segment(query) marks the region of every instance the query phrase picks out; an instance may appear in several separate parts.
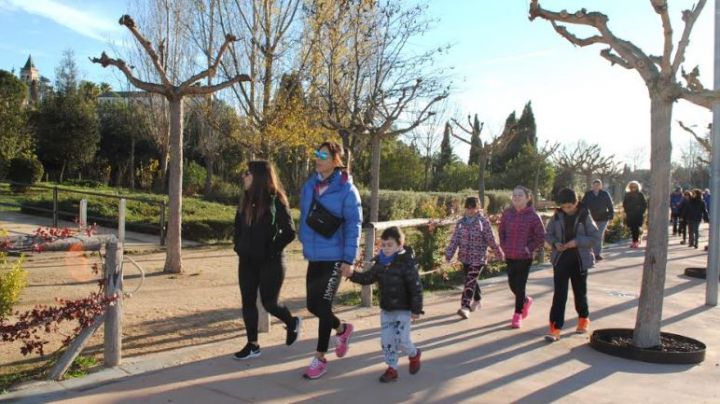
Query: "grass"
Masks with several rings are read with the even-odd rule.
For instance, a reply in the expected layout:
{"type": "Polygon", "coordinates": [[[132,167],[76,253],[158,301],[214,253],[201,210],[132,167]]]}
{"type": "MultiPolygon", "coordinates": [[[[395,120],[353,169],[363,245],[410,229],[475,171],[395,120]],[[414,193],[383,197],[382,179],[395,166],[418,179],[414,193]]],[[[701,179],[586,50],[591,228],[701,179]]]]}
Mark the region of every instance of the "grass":
{"type": "Polygon", "coordinates": [[[95,357],[91,356],[78,356],[73,362],[65,375],[66,379],[72,378],[76,378],[86,376],[89,372],[89,370],[98,366],[99,362],[95,357]]]}

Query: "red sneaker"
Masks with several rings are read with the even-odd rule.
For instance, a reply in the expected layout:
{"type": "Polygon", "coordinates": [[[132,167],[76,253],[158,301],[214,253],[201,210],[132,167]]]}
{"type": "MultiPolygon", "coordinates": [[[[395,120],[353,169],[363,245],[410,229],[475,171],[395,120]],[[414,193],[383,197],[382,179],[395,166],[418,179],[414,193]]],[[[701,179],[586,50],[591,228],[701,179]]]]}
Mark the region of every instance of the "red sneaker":
{"type": "Polygon", "coordinates": [[[421,367],[421,351],[418,347],[416,355],[412,357],[409,357],[409,363],[410,361],[409,370],[410,374],[414,374],[418,373],[421,367]]]}
{"type": "Polygon", "coordinates": [[[345,327],[343,333],[336,336],[336,345],[335,352],[337,357],[341,358],[345,356],[348,350],[350,338],[354,330],[353,324],[348,323],[344,323],[345,327]]]}
{"type": "Polygon", "coordinates": [[[393,369],[392,367],[388,367],[381,377],[379,378],[380,382],[385,383],[394,382],[398,379],[398,375],[397,370],[393,369]]]}

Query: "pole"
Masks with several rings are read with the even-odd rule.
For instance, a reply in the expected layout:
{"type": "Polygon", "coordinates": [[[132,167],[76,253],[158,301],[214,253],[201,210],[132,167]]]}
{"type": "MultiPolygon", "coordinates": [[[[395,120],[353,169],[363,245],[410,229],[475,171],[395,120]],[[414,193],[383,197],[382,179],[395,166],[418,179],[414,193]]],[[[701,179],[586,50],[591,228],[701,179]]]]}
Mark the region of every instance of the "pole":
{"type": "Polygon", "coordinates": [[[56,228],[58,227],[59,214],[58,213],[58,190],[57,186],[53,186],[53,211],[52,213],[53,227],[56,228]]]}
{"type": "MultiPolygon", "coordinates": [[[[711,147],[712,151],[711,162],[711,201],[709,209],[710,223],[709,246],[708,260],[706,276],[706,306],[718,306],[718,280],[720,276],[720,243],[717,239],[720,235],[720,202],[718,198],[720,194],[720,102],[713,103],[713,117],[711,147]]],[[[714,90],[720,90],[720,0],[715,0],[714,70],[714,90]]]]}
{"type": "MultiPolygon", "coordinates": [[[[373,257],[376,237],[376,230],[371,222],[365,230],[365,242],[364,247],[365,249],[363,258],[364,262],[364,271],[369,270],[371,265],[370,262],[373,257]]],[[[363,285],[361,293],[361,303],[363,307],[372,307],[372,285],[363,285]]]]}
{"type": "Polygon", "coordinates": [[[125,197],[119,200],[118,215],[118,238],[121,243],[125,243],[125,231],[126,201],[125,197]]]}
{"type": "Polygon", "coordinates": [[[80,229],[84,230],[87,226],[87,199],[82,199],[80,200],[79,215],[79,222],[78,224],[80,229]]]}

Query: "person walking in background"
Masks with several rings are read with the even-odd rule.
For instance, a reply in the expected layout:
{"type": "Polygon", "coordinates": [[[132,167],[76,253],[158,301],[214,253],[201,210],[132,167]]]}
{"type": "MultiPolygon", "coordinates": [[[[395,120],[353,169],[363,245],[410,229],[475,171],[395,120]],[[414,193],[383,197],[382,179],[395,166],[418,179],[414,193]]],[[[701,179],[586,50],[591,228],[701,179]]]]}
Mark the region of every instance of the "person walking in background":
{"type": "Polygon", "coordinates": [[[479,207],[479,199],[475,197],[468,197],[465,201],[465,216],[456,223],[455,230],[449,244],[446,249],[445,254],[446,261],[449,263],[458,249],[458,259],[462,264],[462,268],[465,274],[465,285],[461,297],[460,308],[457,313],[462,318],[467,320],[470,316],[470,312],[475,311],[481,304],[481,291],[477,279],[487,263],[486,257],[488,246],[493,249],[496,259],[503,260],[504,256],[494,237],[490,223],[486,217],[481,214],[479,207]]]}
{"type": "Polygon", "coordinates": [[[502,214],[498,231],[501,248],[505,256],[507,266],[508,284],[515,297],[515,304],[511,324],[511,328],[520,328],[521,320],[528,317],[533,301],[532,297],[526,295],[526,286],[534,252],[544,245],[545,230],[541,219],[533,207],[531,192],[525,186],[517,186],[513,189],[512,198],[512,207],[505,210],[502,214]]]}
{"type": "Polygon", "coordinates": [[[548,224],[545,239],[552,247],[552,255],[554,291],[549,320],[549,332],[545,335],[546,340],[553,342],[559,340],[564,323],[565,307],[567,299],[569,280],[572,286],[576,311],[579,317],[576,333],[587,333],[589,328],[589,308],[587,298],[587,280],[588,270],[594,266],[593,246],[600,242],[600,233],[589,212],[578,200],[574,191],[566,188],[561,190],[558,194],[558,202],[560,206],[548,224]]]}
{"type": "Polygon", "coordinates": [[[672,236],[678,235],[678,228],[680,212],[680,205],[683,199],[683,191],[681,187],[677,187],[673,193],[671,193],[670,198],[671,219],[672,227],[672,236]]]}
{"type": "Polygon", "coordinates": [[[381,343],[386,363],[388,367],[379,379],[382,383],[392,382],[398,380],[398,356],[402,351],[409,356],[409,374],[416,374],[421,368],[421,352],[413,343],[410,337],[411,323],[419,318],[423,313],[423,300],[422,287],[416,262],[411,248],[404,245],[405,236],[397,226],[386,228],[381,235],[382,248],[379,254],[373,258],[373,265],[368,271],[356,272],[351,269],[343,274],[353,282],[364,285],[379,283],[381,331],[381,343]]]}
{"type": "Polygon", "coordinates": [[[679,213],[679,233],[682,237],[680,244],[683,245],[687,243],[688,227],[687,220],[688,204],[692,194],[690,191],[683,191],[683,198],[679,205],[678,209],[679,213]]]}
{"type": "Polygon", "coordinates": [[[235,217],[234,248],[239,257],[238,276],[242,300],[242,313],[248,341],[242,350],[234,354],[235,359],[243,360],[258,357],[261,353],[258,338],[258,318],[257,297],[259,289],[262,304],[268,312],[284,322],[287,330],[286,344],[291,345],[297,340],[301,327],[301,318],[292,316],[287,307],[277,304],[286,271],[283,259],[283,249],[295,238],[295,226],[290,214],[288,201],[281,184],[271,163],[263,160],[249,162],[248,169],[243,176],[244,197],[235,217]]]}
{"type": "Polygon", "coordinates": [[[603,259],[602,255],[602,251],[605,231],[609,222],[614,218],[614,208],[612,199],[609,193],[603,189],[603,182],[599,179],[595,179],[592,183],[592,189],[586,192],[582,200],[582,205],[588,209],[601,234],[600,243],[596,244],[593,248],[596,261],[600,261],[603,259]]]}
{"type": "Polygon", "coordinates": [[[630,228],[632,237],[631,248],[637,248],[641,245],[639,240],[644,219],[644,215],[647,208],[647,203],[645,198],[641,191],[641,185],[636,181],[630,181],[626,188],[626,193],[623,202],[623,206],[626,217],[626,225],[630,228]]]}
{"type": "Polygon", "coordinates": [[[359,247],[362,219],[362,209],[358,190],[353,184],[351,175],[344,169],[342,159],[344,155],[342,146],[335,142],[323,142],[315,152],[315,171],[304,185],[301,192],[300,207],[301,212],[299,237],[303,247],[303,255],[309,261],[306,279],[306,296],[308,310],[319,319],[317,348],[311,363],[304,373],[304,378],[317,379],[327,372],[327,353],[332,329],[336,330],[336,343],[335,352],[338,357],[344,357],[348,351],[350,338],[354,329],[352,324],[342,322],[333,314],[332,303],[340,283],[342,273],[351,269],[355,262],[359,247]]]}
{"type": "Polygon", "coordinates": [[[702,198],[706,206],[706,210],[709,212],[710,212],[711,206],[711,194],[710,189],[706,188],[703,193],[702,196],[702,198]]]}
{"type": "Polygon", "coordinates": [[[699,240],[699,228],[701,221],[709,222],[708,214],[705,203],[702,198],[702,190],[698,189],[694,189],[685,209],[685,213],[686,217],[689,235],[689,247],[697,249],[699,240]]]}

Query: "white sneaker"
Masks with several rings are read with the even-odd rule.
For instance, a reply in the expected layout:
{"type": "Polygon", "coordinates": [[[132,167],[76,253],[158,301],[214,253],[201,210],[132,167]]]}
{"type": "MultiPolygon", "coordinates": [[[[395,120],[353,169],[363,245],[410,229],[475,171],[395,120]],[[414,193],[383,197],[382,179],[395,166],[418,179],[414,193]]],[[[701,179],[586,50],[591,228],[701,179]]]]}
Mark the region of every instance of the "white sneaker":
{"type": "Polygon", "coordinates": [[[470,315],[470,310],[466,308],[463,307],[457,311],[457,313],[461,318],[465,319],[469,319],[470,315]]]}
{"type": "Polygon", "coordinates": [[[470,312],[473,312],[482,307],[481,300],[476,300],[478,301],[473,301],[470,305],[470,312]]]}

